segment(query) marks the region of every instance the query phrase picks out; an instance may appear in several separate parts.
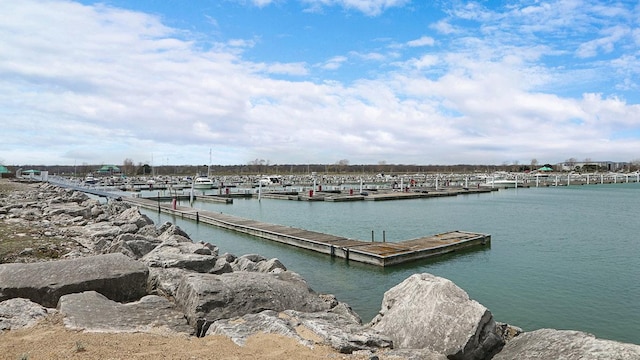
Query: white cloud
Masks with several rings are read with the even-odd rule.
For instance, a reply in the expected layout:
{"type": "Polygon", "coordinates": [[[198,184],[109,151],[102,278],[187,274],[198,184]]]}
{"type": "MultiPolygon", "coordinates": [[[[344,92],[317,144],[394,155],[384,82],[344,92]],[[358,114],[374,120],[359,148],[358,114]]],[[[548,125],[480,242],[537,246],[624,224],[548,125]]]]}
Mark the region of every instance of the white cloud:
{"type": "Polygon", "coordinates": [[[387,59],[387,55],[377,52],[372,52],[366,53],[358,52],[352,51],[354,52],[350,52],[350,56],[364,60],[369,61],[383,61],[387,59]]]}
{"type": "Polygon", "coordinates": [[[323,64],[320,66],[324,69],[329,70],[335,70],[341,67],[348,59],[347,57],[343,56],[335,56],[327,61],[323,64]]]}
{"type": "MultiPolygon", "coordinates": [[[[374,163],[381,159],[393,163],[502,163],[505,159],[527,161],[532,158],[550,162],[583,157],[619,159],[640,148],[639,140],[629,139],[616,148],[606,145],[615,132],[639,129],[639,106],[614,96],[602,95],[588,87],[596,68],[583,73],[561,66],[548,66],[540,60],[563,54],[550,43],[536,42],[523,44],[518,41],[519,32],[508,38],[476,32],[456,33],[447,30],[456,19],[437,23],[455,42],[443,49],[428,48],[429,53],[420,53],[421,48],[400,47],[392,54],[365,47],[311,66],[303,60],[288,62],[248,61],[240,50],[256,45],[255,39],[224,40],[205,51],[187,33],[166,26],[155,16],[98,5],[94,7],[68,2],[25,1],[0,3],[0,13],[9,14],[0,28],[0,119],[4,136],[0,148],[3,160],[8,163],[119,163],[127,157],[139,161],[170,158],[171,163],[207,163],[209,148],[219,155],[213,161],[225,164],[240,164],[256,158],[270,159],[272,163],[331,163],[347,157],[352,163],[374,163]],[[367,77],[356,73],[351,82],[323,81],[314,71],[338,69],[346,63],[355,67],[370,63],[390,70],[367,77]],[[563,84],[578,85],[586,95],[568,96],[546,90],[563,84]],[[297,76],[300,80],[282,80],[283,76],[297,76]],[[598,154],[579,154],[594,149],[598,154]]],[[[609,26],[591,48],[599,52],[631,40],[632,32],[623,26],[609,26]]],[[[630,87],[636,83],[639,70],[636,54],[615,57],[614,69],[624,75],[630,87]]],[[[462,14],[468,19],[474,11],[501,24],[494,28],[503,31],[518,28],[516,24],[476,6],[468,6],[462,14]]],[[[382,9],[406,3],[377,1],[367,5],[382,9]]],[[[413,45],[431,46],[435,39],[424,37],[414,40],[413,45]]],[[[547,8],[531,9],[524,12],[548,14],[547,8]]],[[[345,5],[349,2],[325,2],[322,6],[345,5]]]]}
{"type": "Polygon", "coordinates": [[[228,46],[232,47],[245,48],[251,48],[255,46],[256,42],[255,40],[239,39],[232,39],[227,42],[228,46]]]}
{"type": "Polygon", "coordinates": [[[417,47],[430,46],[434,45],[435,41],[432,37],[426,36],[422,36],[421,38],[417,39],[407,42],[407,46],[412,47],[417,47]]]}
{"type": "Polygon", "coordinates": [[[431,28],[442,34],[452,34],[456,32],[457,32],[456,28],[452,25],[445,19],[444,19],[428,26],[431,28]]]}
{"type": "Polygon", "coordinates": [[[384,10],[395,7],[401,7],[409,3],[411,0],[301,0],[305,3],[309,5],[312,11],[318,11],[324,7],[329,6],[340,6],[349,9],[353,9],[361,12],[368,16],[376,16],[381,14],[384,10]]]}
{"type": "Polygon", "coordinates": [[[269,5],[275,1],[273,0],[251,0],[252,3],[256,6],[260,7],[264,7],[269,5]]]}

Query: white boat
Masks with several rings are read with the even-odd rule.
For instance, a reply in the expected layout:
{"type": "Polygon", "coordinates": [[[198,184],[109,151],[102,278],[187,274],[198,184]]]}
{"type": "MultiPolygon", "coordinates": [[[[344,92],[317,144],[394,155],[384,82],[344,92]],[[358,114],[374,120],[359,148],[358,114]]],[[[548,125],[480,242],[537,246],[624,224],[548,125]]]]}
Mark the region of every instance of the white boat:
{"type": "Polygon", "coordinates": [[[485,177],[485,183],[480,184],[481,186],[486,187],[512,188],[516,187],[524,181],[518,179],[517,175],[512,174],[504,172],[496,172],[495,174],[489,175],[485,177]]]}
{"type": "Polygon", "coordinates": [[[213,188],[214,184],[213,180],[205,176],[198,176],[200,177],[196,177],[193,183],[193,188],[196,189],[201,189],[201,190],[205,189],[209,189],[213,188]]]}
{"type": "Polygon", "coordinates": [[[96,184],[98,181],[98,179],[94,177],[90,172],[89,174],[87,174],[84,180],[84,183],[87,184],[96,184]]]}
{"type": "Polygon", "coordinates": [[[514,188],[516,187],[518,183],[522,183],[522,181],[519,182],[515,179],[496,179],[492,180],[489,180],[488,184],[492,186],[506,188],[514,188]]]}
{"type": "Polygon", "coordinates": [[[279,175],[271,175],[269,176],[264,176],[260,179],[255,182],[255,186],[262,186],[279,185],[283,185],[282,182],[282,177],[279,175]]]}

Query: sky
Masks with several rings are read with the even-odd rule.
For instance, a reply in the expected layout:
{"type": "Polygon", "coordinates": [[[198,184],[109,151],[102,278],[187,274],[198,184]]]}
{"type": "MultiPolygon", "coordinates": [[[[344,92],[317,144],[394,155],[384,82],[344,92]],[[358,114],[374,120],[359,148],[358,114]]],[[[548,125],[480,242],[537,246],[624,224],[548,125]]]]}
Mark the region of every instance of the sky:
{"type": "Polygon", "coordinates": [[[545,1],[301,0],[99,0],[0,0],[0,163],[7,165],[123,164],[124,160],[155,165],[247,164],[259,160],[271,164],[414,164],[419,165],[559,163],[569,159],[624,162],[640,160],[640,4],[636,1],[549,0],[545,1]]]}

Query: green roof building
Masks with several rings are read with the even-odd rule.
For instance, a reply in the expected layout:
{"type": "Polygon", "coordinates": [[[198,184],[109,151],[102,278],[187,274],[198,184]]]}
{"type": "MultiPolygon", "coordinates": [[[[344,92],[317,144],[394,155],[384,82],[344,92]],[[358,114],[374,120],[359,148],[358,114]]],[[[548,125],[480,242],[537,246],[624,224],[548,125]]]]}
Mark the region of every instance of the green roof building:
{"type": "Polygon", "coordinates": [[[114,165],[104,165],[99,169],[98,168],[97,173],[104,175],[107,174],[120,174],[121,172],[120,168],[114,165]]]}

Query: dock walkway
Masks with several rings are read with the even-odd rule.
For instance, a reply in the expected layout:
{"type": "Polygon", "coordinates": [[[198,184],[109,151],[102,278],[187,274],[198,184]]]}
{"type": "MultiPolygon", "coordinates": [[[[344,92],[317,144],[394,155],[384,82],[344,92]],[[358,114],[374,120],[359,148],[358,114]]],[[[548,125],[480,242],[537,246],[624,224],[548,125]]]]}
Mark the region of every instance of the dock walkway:
{"type": "Polygon", "coordinates": [[[123,200],[138,206],[174,215],[223,228],[248,234],[270,240],[348,260],[385,267],[445,254],[464,249],[489,245],[491,239],[490,235],[460,231],[455,231],[398,242],[370,242],[358,240],[281,225],[264,223],[259,221],[183,206],[173,206],[142,198],[124,198],[123,200]]]}

